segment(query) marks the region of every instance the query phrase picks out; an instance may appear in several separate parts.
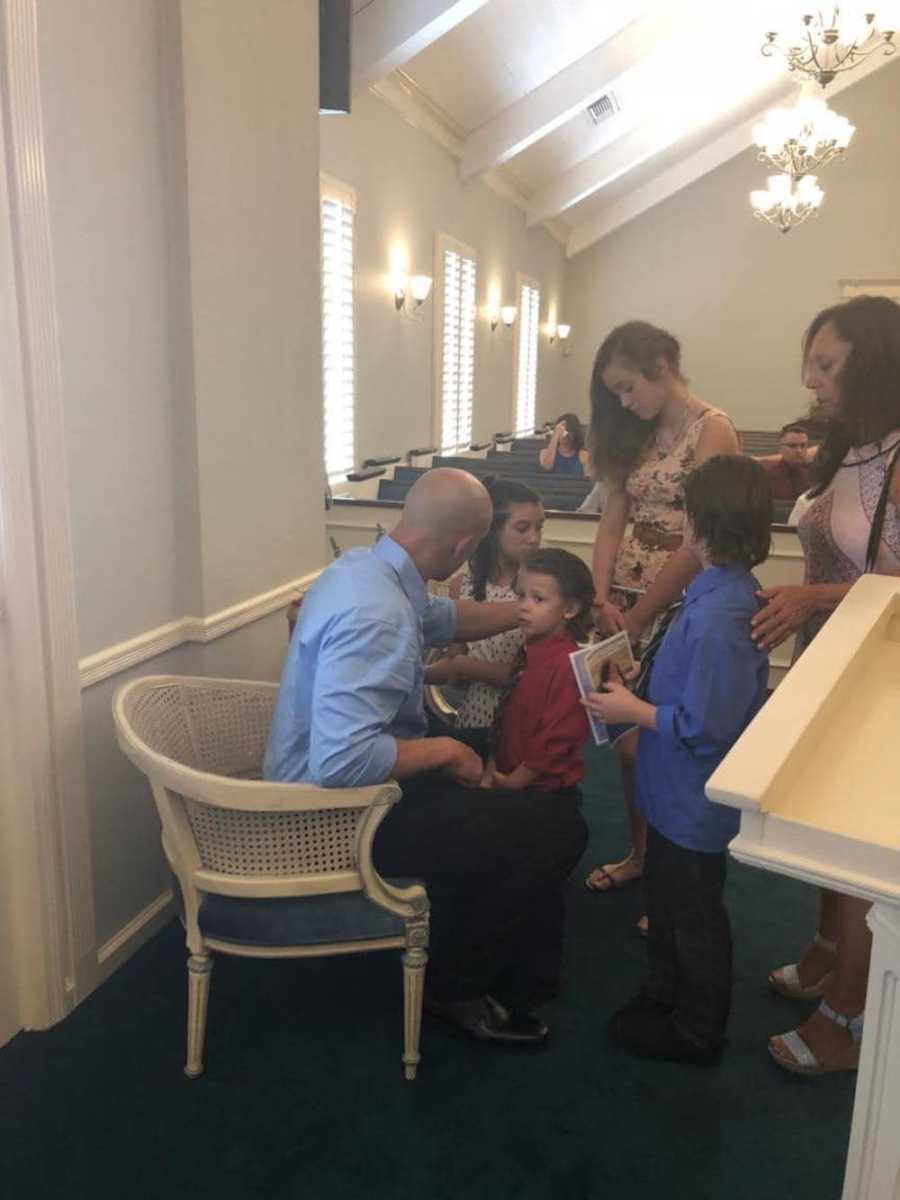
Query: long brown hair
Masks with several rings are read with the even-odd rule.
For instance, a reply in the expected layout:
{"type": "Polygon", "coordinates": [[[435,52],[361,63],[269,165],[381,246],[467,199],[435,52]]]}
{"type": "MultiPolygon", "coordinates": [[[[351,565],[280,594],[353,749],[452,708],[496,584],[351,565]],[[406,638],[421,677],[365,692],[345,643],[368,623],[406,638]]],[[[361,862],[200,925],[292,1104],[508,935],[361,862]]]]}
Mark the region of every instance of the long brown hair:
{"type": "Polygon", "coordinates": [[[900,305],[883,296],[859,296],[841,304],[822,310],[810,324],[803,337],[803,369],[805,373],[812,342],[819,331],[830,322],[842,340],[850,344],[851,349],[839,376],[840,410],[828,423],[825,438],[814,462],[817,495],[829,485],[850,447],[881,441],[888,433],[900,427],[900,305]]]}
{"type": "Polygon", "coordinates": [[[540,496],[530,488],[516,480],[488,475],[481,479],[490,496],[493,507],[493,516],[490,528],[477,547],[469,561],[473,596],[475,600],[482,601],[486,600],[486,586],[500,566],[500,535],[510,515],[513,505],[522,504],[541,505],[540,496]]]}
{"type": "Polygon", "coordinates": [[[558,418],[556,424],[564,423],[571,438],[573,452],[577,454],[585,447],[585,435],[584,428],[580,419],[575,413],[565,413],[558,418]]]}
{"type": "Polygon", "coordinates": [[[615,358],[651,381],[659,377],[659,360],[663,359],[677,378],[682,379],[680,343],[668,332],[643,321],[632,321],[614,328],[600,346],[595,359],[590,386],[591,409],[590,448],[596,477],[622,482],[640,462],[652,437],[656,421],[643,421],[633,413],[623,408],[617,396],[608,389],[603,381],[603,373],[615,358]]]}
{"type": "Polygon", "coordinates": [[[571,552],[557,548],[541,548],[529,552],[522,565],[523,570],[553,578],[565,603],[579,605],[577,614],[566,621],[566,629],[577,642],[586,639],[593,624],[592,609],[595,598],[595,588],[591,571],[583,560],[571,552]]]}

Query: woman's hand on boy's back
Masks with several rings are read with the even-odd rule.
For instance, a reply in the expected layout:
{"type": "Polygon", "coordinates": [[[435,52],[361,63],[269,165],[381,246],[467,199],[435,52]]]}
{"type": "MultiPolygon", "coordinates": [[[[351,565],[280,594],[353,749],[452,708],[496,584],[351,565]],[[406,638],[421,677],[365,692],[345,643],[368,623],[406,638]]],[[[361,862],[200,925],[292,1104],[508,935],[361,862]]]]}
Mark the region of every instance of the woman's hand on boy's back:
{"type": "Polygon", "coordinates": [[[798,630],[818,607],[818,597],[815,585],[788,585],[764,589],[757,593],[758,598],[765,602],[764,607],[751,619],[751,637],[766,650],[772,650],[798,630]]]}

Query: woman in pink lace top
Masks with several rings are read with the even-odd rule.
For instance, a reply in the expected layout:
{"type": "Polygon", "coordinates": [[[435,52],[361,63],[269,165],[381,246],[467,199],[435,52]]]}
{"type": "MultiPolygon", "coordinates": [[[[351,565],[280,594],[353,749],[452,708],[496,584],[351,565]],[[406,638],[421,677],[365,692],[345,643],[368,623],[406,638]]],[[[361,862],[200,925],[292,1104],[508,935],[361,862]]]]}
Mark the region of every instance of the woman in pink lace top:
{"type": "MultiPolygon", "coordinates": [[[[754,622],[754,636],[769,650],[796,632],[800,654],[864,571],[900,576],[900,353],[900,306],[887,298],[862,296],[821,312],[810,325],[803,342],[804,378],[828,417],[828,432],[815,464],[817,483],[798,529],[805,556],[806,577],[803,585],[768,589],[761,594],[766,604],[754,622]],[[872,528],[882,495],[884,500],[880,531],[872,528]]],[[[792,998],[823,998],[819,1009],[793,1031],[770,1039],[770,1053],[781,1067],[804,1075],[856,1068],[872,938],[865,921],[869,902],[822,890],[818,932],[797,963],[774,969],[768,980],[775,991],[792,998]]]]}

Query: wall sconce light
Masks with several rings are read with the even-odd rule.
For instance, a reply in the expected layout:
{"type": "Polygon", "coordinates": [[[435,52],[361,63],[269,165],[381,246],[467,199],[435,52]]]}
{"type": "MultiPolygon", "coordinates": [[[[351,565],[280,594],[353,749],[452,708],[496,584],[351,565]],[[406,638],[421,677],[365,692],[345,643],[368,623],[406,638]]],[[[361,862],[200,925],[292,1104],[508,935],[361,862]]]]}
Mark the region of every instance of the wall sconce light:
{"type": "Polygon", "coordinates": [[[562,342],[563,341],[567,340],[571,331],[571,326],[567,324],[561,324],[557,326],[556,334],[562,342]]]}
{"type": "Polygon", "coordinates": [[[411,295],[416,307],[420,306],[427,298],[430,293],[432,286],[432,278],[425,275],[413,275],[409,282],[409,286],[411,295]]]}
{"type": "Polygon", "coordinates": [[[506,305],[500,308],[500,317],[504,325],[508,328],[512,326],[515,321],[517,314],[517,306],[506,305]]]}
{"type": "Polygon", "coordinates": [[[406,307],[407,295],[411,296],[414,303],[413,311],[419,308],[430,294],[432,285],[432,278],[424,275],[415,275],[409,278],[405,275],[397,274],[394,278],[394,299],[396,311],[401,311],[406,307]]]}

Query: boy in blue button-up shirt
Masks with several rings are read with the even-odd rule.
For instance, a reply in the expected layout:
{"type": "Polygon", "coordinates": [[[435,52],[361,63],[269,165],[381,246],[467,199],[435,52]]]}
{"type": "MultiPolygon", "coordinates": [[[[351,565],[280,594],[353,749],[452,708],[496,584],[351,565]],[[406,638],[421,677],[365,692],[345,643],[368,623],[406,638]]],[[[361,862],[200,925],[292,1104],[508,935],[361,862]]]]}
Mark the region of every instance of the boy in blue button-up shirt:
{"type": "Polygon", "coordinates": [[[649,921],[649,980],[611,1020],[612,1033],[624,1047],[642,1056],[692,1062],[713,1062],[724,1044],[731,992],[732,956],[729,922],[723,899],[727,845],[739,829],[739,813],[706,800],[705,783],[760,708],[767,693],[768,657],[750,638],[750,620],[757,613],[759,584],[750,569],[768,557],[772,508],[767,478],[761,466],[750,458],[718,456],[706,461],[686,480],[685,492],[688,538],[704,568],[691,584],[653,663],[646,702],[615,682],[589,697],[586,705],[608,723],[635,723],[641,727],[636,766],[636,799],[649,825],[644,885],[649,921]]]}

